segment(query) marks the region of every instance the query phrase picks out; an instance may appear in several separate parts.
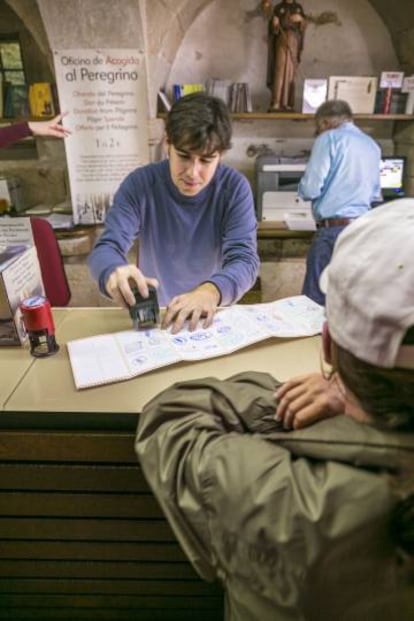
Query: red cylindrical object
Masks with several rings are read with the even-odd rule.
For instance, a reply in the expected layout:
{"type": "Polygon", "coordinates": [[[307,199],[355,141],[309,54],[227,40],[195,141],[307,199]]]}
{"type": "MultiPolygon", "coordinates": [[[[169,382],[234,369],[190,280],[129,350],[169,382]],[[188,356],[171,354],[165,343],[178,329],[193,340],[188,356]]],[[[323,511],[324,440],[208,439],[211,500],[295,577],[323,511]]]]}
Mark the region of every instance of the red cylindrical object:
{"type": "Polygon", "coordinates": [[[53,319],[50,303],[46,297],[37,295],[23,300],[20,304],[20,308],[23,324],[28,334],[31,348],[31,355],[38,357],[43,357],[51,355],[57,352],[60,349],[56,342],[54,334],[55,329],[53,319]]]}
{"type": "Polygon", "coordinates": [[[48,334],[54,334],[55,329],[49,300],[43,296],[33,296],[22,301],[20,305],[20,309],[22,313],[24,324],[27,332],[34,332],[46,330],[48,334]]]}

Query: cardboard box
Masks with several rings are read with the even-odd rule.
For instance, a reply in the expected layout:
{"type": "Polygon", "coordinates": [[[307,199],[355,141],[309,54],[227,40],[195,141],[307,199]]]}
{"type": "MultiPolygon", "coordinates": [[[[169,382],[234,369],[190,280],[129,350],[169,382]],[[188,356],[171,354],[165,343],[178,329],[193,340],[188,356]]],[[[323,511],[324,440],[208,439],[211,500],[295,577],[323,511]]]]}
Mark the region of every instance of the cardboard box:
{"type": "MultiPolygon", "coordinates": [[[[44,295],[44,288],[36,249],[34,245],[29,222],[19,223],[17,218],[15,223],[10,219],[1,219],[0,224],[0,346],[20,345],[26,342],[27,335],[22,324],[19,306],[22,300],[33,295],[44,295]]],[[[24,222],[30,220],[25,218],[24,222]]]]}
{"type": "Polygon", "coordinates": [[[328,100],[335,99],[341,99],[347,101],[354,114],[372,114],[374,111],[377,88],[378,81],[376,77],[350,76],[330,76],[328,83],[328,100]]]}

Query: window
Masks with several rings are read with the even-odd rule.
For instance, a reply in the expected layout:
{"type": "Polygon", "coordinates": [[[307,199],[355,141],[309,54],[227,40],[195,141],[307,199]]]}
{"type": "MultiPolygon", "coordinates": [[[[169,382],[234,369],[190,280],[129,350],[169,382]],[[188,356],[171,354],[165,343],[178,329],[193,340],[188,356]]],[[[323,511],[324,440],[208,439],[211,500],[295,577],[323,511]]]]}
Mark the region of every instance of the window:
{"type": "Polygon", "coordinates": [[[18,37],[19,36],[10,36],[6,38],[0,36],[0,71],[3,82],[8,82],[14,85],[26,85],[26,79],[24,70],[20,43],[18,37]]]}
{"type": "Polygon", "coordinates": [[[0,109],[0,117],[11,118],[25,117],[29,113],[27,85],[22,56],[20,42],[17,35],[0,36],[0,90],[1,94],[0,109]]]}

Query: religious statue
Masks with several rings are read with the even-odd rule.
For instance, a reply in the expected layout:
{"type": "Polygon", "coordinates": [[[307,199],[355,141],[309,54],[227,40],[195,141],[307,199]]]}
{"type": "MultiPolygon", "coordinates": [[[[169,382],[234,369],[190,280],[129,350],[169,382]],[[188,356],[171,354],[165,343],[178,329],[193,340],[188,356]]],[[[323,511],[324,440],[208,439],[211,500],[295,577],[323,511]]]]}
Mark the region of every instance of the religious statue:
{"type": "Polygon", "coordinates": [[[271,0],[262,0],[261,4],[263,12],[269,18],[268,33],[268,50],[267,85],[271,92],[271,101],[269,111],[288,111],[293,109],[295,97],[295,81],[297,69],[301,59],[306,25],[306,18],[302,6],[293,0],[284,0],[275,5],[273,9],[271,0]]]}

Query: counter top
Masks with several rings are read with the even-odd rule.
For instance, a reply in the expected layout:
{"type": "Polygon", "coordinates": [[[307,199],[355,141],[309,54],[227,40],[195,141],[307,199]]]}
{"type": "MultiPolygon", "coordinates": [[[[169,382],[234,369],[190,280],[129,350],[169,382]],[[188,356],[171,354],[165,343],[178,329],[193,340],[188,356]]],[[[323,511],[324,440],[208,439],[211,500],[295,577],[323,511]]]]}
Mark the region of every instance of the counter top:
{"type": "Polygon", "coordinates": [[[11,354],[15,370],[15,380],[8,391],[3,387],[0,420],[0,426],[19,427],[24,423],[36,427],[48,427],[53,420],[53,427],[126,428],[130,429],[136,425],[136,418],[145,403],[162,390],[176,382],[210,376],[225,378],[239,372],[251,370],[269,372],[279,379],[284,380],[294,375],[319,370],[320,337],[289,339],[270,339],[225,356],[196,362],[175,364],[149,372],[130,380],[76,391],[73,379],[66,343],[72,339],[131,329],[130,319],[126,311],[116,308],[68,308],[54,310],[56,329],[56,339],[61,349],[53,356],[40,359],[32,358],[27,347],[17,349],[5,348],[0,349],[0,368],[5,368],[11,354]]]}

